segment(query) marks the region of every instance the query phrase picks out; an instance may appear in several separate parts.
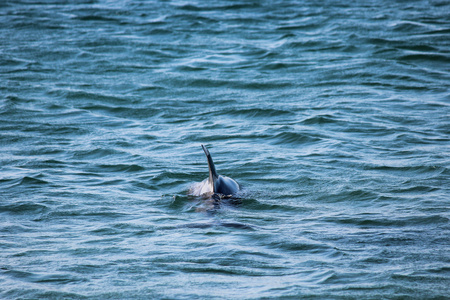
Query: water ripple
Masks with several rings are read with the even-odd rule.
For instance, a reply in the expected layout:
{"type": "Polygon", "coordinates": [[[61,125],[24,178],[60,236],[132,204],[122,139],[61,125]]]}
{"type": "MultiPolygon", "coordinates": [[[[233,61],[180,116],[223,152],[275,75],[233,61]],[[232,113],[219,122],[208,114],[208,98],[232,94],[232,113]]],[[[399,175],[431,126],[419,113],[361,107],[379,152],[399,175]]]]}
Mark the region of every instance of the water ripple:
{"type": "Polygon", "coordinates": [[[332,1],[298,3],[294,1],[261,2],[139,1],[116,2],[87,0],[68,3],[33,1],[3,1],[0,5],[0,164],[1,298],[169,298],[173,299],[348,298],[444,298],[448,296],[450,219],[448,214],[449,150],[449,1],[437,1],[344,3],[332,1]],[[188,195],[189,187],[208,177],[208,166],[200,145],[208,145],[219,173],[236,179],[244,189],[237,199],[228,199],[215,206],[210,199],[188,195]]]}

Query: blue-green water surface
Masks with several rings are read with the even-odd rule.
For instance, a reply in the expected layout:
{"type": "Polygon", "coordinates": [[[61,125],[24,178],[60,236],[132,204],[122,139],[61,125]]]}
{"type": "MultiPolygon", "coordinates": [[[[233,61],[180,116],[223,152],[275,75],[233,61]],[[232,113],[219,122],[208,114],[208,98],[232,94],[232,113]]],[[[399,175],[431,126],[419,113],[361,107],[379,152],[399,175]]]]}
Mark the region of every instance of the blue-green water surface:
{"type": "Polygon", "coordinates": [[[450,5],[448,1],[327,1],[142,1],[88,0],[65,1],[3,0],[0,4],[0,299],[300,299],[447,299],[450,294],[450,5]],[[240,199],[211,208],[209,200],[188,195],[189,188],[209,175],[201,144],[208,145],[219,173],[236,179],[243,188],[240,199]]]}

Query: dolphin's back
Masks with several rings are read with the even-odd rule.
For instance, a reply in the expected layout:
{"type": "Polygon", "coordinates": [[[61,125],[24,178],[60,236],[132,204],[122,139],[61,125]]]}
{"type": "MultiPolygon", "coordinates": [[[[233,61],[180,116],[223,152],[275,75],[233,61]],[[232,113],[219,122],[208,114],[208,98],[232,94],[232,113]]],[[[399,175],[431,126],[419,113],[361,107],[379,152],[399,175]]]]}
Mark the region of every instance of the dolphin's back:
{"type": "Polygon", "coordinates": [[[237,182],[232,179],[228,177],[219,175],[217,179],[214,184],[214,193],[218,193],[226,195],[232,195],[239,191],[239,186],[237,182]]]}
{"type": "Polygon", "coordinates": [[[221,194],[226,195],[233,195],[239,191],[239,186],[237,182],[230,178],[225,176],[218,175],[213,161],[211,156],[207,148],[203,144],[202,147],[204,151],[207,158],[209,170],[209,177],[208,182],[212,187],[212,192],[221,194]]]}

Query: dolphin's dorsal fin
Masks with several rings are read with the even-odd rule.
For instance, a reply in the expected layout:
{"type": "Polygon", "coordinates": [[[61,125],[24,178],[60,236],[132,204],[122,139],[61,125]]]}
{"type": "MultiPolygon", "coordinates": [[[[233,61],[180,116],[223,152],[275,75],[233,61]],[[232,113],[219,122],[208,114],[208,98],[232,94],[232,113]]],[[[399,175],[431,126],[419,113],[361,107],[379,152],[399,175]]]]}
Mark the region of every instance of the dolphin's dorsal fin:
{"type": "Polygon", "coordinates": [[[212,186],[213,191],[215,194],[215,181],[217,180],[218,176],[217,172],[216,171],[214,163],[210,154],[207,148],[203,145],[201,145],[204,151],[207,158],[209,169],[209,181],[212,186]]]}

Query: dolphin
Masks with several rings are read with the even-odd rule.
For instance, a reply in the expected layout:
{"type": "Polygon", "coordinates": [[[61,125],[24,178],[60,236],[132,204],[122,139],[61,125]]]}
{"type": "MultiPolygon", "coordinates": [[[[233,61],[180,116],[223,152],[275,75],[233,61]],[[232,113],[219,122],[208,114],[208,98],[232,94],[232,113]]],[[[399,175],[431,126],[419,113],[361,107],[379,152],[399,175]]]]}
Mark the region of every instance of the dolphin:
{"type": "Polygon", "coordinates": [[[234,180],[232,178],[220,175],[217,174],[215,166],[211,156],[207,148],[203,145],[201,145],[204,151],[208,161],[209,170],[209,174],[208,183],[211,188],[213,193],[217,194],[228,195],[232,195],[238,192],[240,188],[238,183],[234,180]]]}
{"type": "Polygon", "coordinates": [[[210,194],[225,196],[233,196],[241,189],[238,183],[230,177],[219,175],[218,174],[211,156],[207,148],[203,145],[201,145],[205,154],[207,158],[209,170],[209,177],[201,182],[193,186],[191,190],[191,194],[196,196],[207,195],[212,195],[210,194]]]}

